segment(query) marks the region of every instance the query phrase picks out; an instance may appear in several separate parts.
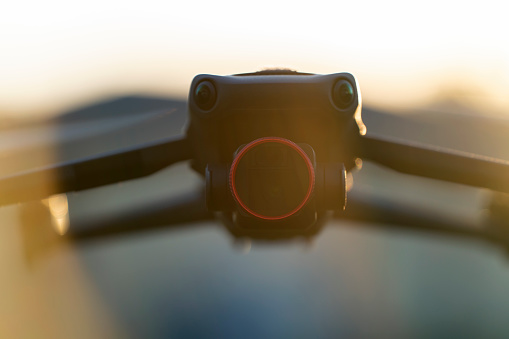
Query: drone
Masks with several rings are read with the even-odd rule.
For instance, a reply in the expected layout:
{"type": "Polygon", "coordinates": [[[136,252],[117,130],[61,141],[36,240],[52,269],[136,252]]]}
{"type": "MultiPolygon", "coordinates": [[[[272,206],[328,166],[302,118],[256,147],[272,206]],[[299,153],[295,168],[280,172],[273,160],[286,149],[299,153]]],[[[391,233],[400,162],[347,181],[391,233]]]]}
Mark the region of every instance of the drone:
{"type": "Polygon", "coordinates": [[[368,134],[367,127],[362,120],[362,100],[357,79],[351,73],[315,74],[283,69],[276,69],[224,76],[204,74],[196,76],[191,83],[188,100],[188,122],[183,135],[98,155],[31,170],[0,178],[0,206],[46,198],[53,195],[83,190],[148,176],[178,162],[189,161],[192,169],[205,180],[205,197],[207,209],[219,216],[234,237],[258,239],[288,239],[298,237],[311,237],[319,233],[326,215],[348,213],[347,174],[357,168],[360,160],[367,160],[403,173],[488,189],[509,194],[509,161],[423,144],[368,134]]]}

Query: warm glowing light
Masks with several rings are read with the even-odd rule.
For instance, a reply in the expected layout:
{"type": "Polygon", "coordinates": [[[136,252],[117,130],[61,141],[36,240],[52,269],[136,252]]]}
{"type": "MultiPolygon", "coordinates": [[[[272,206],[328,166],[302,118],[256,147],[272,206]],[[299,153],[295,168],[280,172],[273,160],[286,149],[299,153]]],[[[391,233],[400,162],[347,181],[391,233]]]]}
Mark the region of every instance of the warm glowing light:
{"type": "Polygon", "coordinates": [[[0,12],[0,41],[2,45],[2,56],[0,62],[0,109],[43,112],[97,96],[127,92],[152,92],[185,96],[192,76],[199,73],[230,74],[257,70],[265,66],[287,66],[301,70],[320,73],[350,71],[359,79],[366,102],[397,106],[423,103],[441,92],[447,87],[468,84],[481,85],[479,95],[472,97],[474,102],[485,107],[492,105],[509,108],[509,44],[505,43],[509,25],[504,2],[486,1],[480,6],[476,2],[432,1],[417,3],[399,0],[379,1],[319,2],[291,2],[258,1],[247,7],[234,1],[180,1],[177,6],[174,2],[150,0],[137,3],[117,0],[109,1],[92,0],[81,4],[57,0],[40,2],[7,2],[0,12]]]}
{"type": "Polygon", "coordinates": [[[351,172],[348,172],[346,176],[346,191],[349,192],[353,187],[354,182],[354,178],[351,172]]]}
{"type": "Polygon", "coordinates": [[[356,158],[355,161],[355,166],[357,170],[361,170],[363,165],[363,162],[361,158],[356,158]]]}
{"type": "Polygon", "coordinates": [[[56,232],[60,235],[64,235],[67,231],[69,227],[69,213],[68,202],[66,194],[62,194],[58,195],[54,195],[47,199],[48,207],[51,213],[53,226],[56,232]]]}

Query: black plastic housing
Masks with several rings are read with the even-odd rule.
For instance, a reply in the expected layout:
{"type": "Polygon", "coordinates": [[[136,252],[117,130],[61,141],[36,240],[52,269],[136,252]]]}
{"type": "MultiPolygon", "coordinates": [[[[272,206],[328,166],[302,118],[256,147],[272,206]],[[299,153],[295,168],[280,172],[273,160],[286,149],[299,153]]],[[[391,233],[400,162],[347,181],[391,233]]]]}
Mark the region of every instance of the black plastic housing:
{"type": "Polygon", "coordinates": [[[190,119],[187,132],[194,155],[192,168],[206,177],[207,203],[209,210],[221,212],[230,231],[236,236],[263,238],[310,236],[317,232],[317,219],[328,210],[344,210],[346,199],[345,179],[346,170],[353,167],[355,159],[351,146],[353,140],[366,132],[361,119],[361,96],[355,79],[349,72],[325,75],[301,74],[265,75],[255,74],[225,76],[197,75],[190,86],[189,105],[190,119]],[[268,137],[279,137],[298,143],[312,159],[315,173],[315,185],[312,197],[299,212],[282,220],[263,220],[247,214],[235,203],[228,182],[228,175],[235,153],[240,147],[257,139],[268,137]],[[345,107],[338,107],[334,89],[339,82],[352,84],[353,98],[345,107]],[[197,102],[196,89],[204,83],[213,87],[216,102],[205,107],[197,102]]]}
{"type": "Polygon", "coordinates": [[[231,162],[231,156],[240,145],[245,144],[262,137],[276,136],[311,145],[316,153],[317,162],[324,163],[338,162],[344,163],[347,169],[353,168],[355,159],[352,148],[352,140],[366,132],[361,117],[361,96],[355,77],[348,72],[324,75],[234,75],[228,76],[206,75],[198,75],[192,81],[188,103],[190,119],[187,131],[187,135],[193,149],[194,159],[192,165],[194,169],[203,175],[208,164],[218,164],[231,162]],[[341,80],[348,80],[354,88],[354,99],[349,107],[342,109],[336,106],[332,97],[334,85],[341,80]],[[208,110],[202,110],[195,101],[194,94],[197,86],[205,80],[215,85],[216,103],[208,110]]]}

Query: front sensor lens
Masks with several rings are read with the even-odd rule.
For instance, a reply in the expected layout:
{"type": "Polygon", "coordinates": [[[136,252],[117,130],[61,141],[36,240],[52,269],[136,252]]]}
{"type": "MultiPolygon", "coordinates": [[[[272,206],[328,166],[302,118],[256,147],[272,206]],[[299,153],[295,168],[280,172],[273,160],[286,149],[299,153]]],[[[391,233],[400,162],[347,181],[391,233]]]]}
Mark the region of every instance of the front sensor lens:
{"type": "Polygon", "coordinates": [[[203,110],[209,110],[213,107],[215,103],[217,98],[217,94],[214,85],[209,81],[203,81],[197,85],[194,94],[194,99],[198,107],[203,110]]]}
{"type": "Polygon", "coordinates": [[[353,87],[349,81],[343,79],[338,81],[337,81],[333,88],[332,95],[334,102],[337,107],[341,109],[345,109],[349,107],[353,103],[355,95],[353,87]]]}

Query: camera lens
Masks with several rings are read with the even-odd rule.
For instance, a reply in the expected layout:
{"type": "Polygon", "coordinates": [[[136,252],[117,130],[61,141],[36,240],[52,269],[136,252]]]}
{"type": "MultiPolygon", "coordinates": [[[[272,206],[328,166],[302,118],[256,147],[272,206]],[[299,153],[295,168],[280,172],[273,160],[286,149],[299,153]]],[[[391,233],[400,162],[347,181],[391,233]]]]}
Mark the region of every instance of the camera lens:
{"type": "Polygon", "coordinates": [[[199,108],[203,110],[207,110],[211,109],[214,105],[216,101],[216,97],[217,97],[215,88],[213,84],[209,81],[203,81],[197,85],[194,94],[194,99],[199,108]]]}
{"type": "Polygon", "coordinates": [[[241,208],[250,215],[267,220],[278,220],[291,216],[303,208],[308,201],[314,188],[314,168],[307,154],[296,144],[286,139],[273,137],[257,139],[244,147],[237,153],[230,169],[230,186],[234,199],[241,208]]]}
{"type": "Polygon", "coordinates": [[[335,104],[338,108],[343,109],[347,108],[353,103],[355,95],[353,87],[349,81],[343,79],[338,81],[337,81],[333,88],[332,95],[335,104]]]}
{"type": "Polygon", "coordinates": [[[285,166],[287,155],[287,151],[282,144],[276,143],[264,143],[253,149],[252,148],[254,163],[257,166],[266,167],[285,166]]]}

